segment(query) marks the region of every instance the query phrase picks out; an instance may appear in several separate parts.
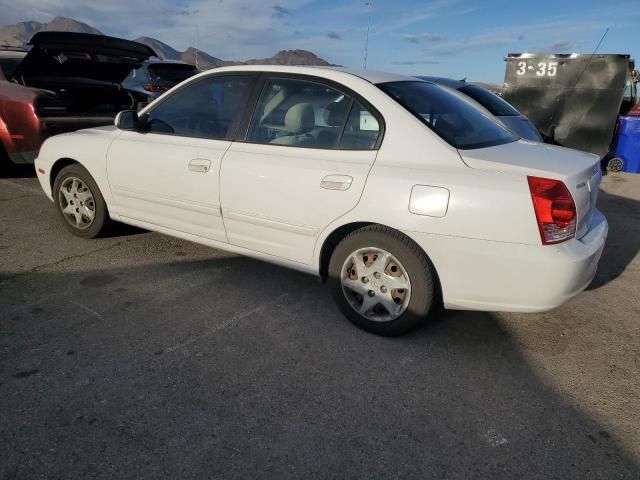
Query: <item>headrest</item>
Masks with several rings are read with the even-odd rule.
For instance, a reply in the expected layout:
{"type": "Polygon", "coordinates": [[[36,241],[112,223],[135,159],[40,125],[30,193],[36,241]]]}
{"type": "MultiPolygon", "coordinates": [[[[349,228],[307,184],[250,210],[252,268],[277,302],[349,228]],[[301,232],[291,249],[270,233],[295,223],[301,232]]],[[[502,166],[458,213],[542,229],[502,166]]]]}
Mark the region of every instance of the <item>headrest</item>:
{"type": "Polygon", "coordinates": [[[325,108],[324,113],[324,117],[325,123],[329,126],[334,127],[338,127],[342,126],[346,112],[348,102],[344,101],[335,102],[330,104],[325,108]]]}
{"type": "Polygon", "coordinates": [[[285,127],[290,133],[297,134],[306,133],[315,127],[315,116],[313,106],[309,103],[300,103],[291,107],[287,112],[285,118],[285,127]]]}

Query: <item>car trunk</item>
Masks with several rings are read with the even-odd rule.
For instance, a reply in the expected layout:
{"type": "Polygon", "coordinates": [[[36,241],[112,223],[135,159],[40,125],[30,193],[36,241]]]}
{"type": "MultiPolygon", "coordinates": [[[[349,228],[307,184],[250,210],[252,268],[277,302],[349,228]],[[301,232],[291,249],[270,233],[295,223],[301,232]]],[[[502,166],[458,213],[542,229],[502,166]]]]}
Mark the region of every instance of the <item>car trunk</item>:
{"type": "Polygon", "coordinates": [[[503,145],[473,150],[460,150],[459,152],[465,164],[472,168],[483,170],[506,172],[562,180],[570,191],[576,204],[577,218],[577,226],[576,237],[580,238],[588,232],[592,213],[596,205],[599,187],[602,179],[601,175],[599,158],[595,155],[545,144],[521,140],[503,145]]]}
{"type": "Polygon", "coordinates": [[[131,41],[98,35],[63,32],[40,32],[33,37],[30,43],[33,47],[18,66],[12,76],[13,81],[43,91],[35,103],[36,112],[42,117],[86,117],[90,125],[95,124],[95,119],[104,118],[107,123],[121,110],[135,107],[136,99],[119,85],[131,70],[138,67],[150,56],[154,55],[154,51],[144,45],[131,41]]]}

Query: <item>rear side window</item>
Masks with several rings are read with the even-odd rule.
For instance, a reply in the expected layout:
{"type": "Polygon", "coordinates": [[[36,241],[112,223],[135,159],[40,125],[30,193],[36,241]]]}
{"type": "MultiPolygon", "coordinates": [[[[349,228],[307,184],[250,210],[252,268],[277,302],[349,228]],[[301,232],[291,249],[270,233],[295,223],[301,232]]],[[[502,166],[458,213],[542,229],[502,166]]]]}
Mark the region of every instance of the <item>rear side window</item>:
{"type": "Polygon", "coordinates": [[[513,142],[519,138],[505,127],[492,116],[463,98],[457,93],[431,83],[412,81],[381,83],[377,86],[390,96],[452,146],[458,149],[470,149],[483,148],[513,142]]]}
{"type": "Polygon", "coordinates": [[[312,148],[358,150],[367,150],[375,147],[379,133],[378,123],[373,115],[351,97],[332,87],[316,81],[281,78],[275,78],[267,81],[255,110],[248,136],[248,141],[256,143],[312,148]]]}
{"type": "Polygon", "coordinates": [[[190,65],[176,64],[152,64],[147,67],[150,78],[154,80],[161,80],[173,82],[180,82],[198,73],[198,70],[194,67],[190,65]]]}
{"type": "Polygon", "coordinates": [[[218,76],[205,78],[182,88],[164,100],[160,104],[147,114],[146,120],[148,132],[200,138],[217,139],[225,139],[229,134],[232,126],[242,112],[254,80],[253,76],[241,75],[243,76],[218,76]]]}
{"type": "Polygon", "coordinates": [[[343,133],[340,143],[340,148],[347,150],[367,150],[375,147],[380,131],[380,127],[378,122],[374,115],[358,102],[354,102],[343,133]]]}
{"type": "Polygon", "coordinates": [[[488,110],[495,116],[519,116],[520,114],[516,109],[503,99],[488,90],[475,85],[469,85],[459,89],[459,91],[470,97],[479,103],[488,110]]]}

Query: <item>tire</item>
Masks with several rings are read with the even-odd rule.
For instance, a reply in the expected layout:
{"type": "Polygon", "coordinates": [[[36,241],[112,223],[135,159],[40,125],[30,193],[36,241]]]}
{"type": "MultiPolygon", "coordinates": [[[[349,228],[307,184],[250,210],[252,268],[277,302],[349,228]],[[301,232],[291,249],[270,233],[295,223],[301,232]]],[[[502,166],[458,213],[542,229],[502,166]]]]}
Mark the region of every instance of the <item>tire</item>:
{"type": "Polygon", "coordinates": [[[73,164],[63,168],[55,178],[52,194],[56,209],[66,228],[75,235],[85,238],[94,238],[100,235],[105,229],[109,222],[109,216],[107,207],[103,197],[97,185],[87,170],[79,164],[73,164]],[[82,218],[78,223],[76,214],[64,213],[65,208],[72,209],[77,206],[76,211],[82,218]],[[93,218],[90,218],[90,211],[93,211],[93,218]],[[64,186],[66,194],[61,191],[64,186]],[[90,192],[88,199],[86,192],[90,192]],[[75,179],[77,183],[73,184],[75,179]]]}
{"type": "Polygon", "coordinates": [[[357,230],[344,237],[332,253],[328,270],[328,284],[335,301],[342,312],[353,324],[366,331],[383,336],[398,336],[413,330],[425,321],[433,305],[436,290],[434,269],[424,253],[417,244],[401,233],[380,225],[372,225],[357,230]],[[370,300],[365,305],[365,291],[370,300]],[[392,312],[395,303],[398,311],[392,312]],[[383,304],[390,305],[391,309],[386,308],[383,304]]]}

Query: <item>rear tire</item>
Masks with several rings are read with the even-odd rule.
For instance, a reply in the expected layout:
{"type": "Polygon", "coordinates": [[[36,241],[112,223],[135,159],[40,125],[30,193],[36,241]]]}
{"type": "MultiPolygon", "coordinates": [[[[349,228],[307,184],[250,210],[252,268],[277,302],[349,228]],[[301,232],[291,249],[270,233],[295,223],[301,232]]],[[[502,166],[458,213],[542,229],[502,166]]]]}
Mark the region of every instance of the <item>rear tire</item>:
{"type": "Polygon", "coordinates": [[[109,222],[109,217],[107,207],[103,197],[97,185],[87,170],[79,164],[73,164],[63,168],[55,178],[52,194],[57,211],[67,229],[75,235],[85,238],[94,238],[101,234],[109,222]]]}
{"type": "Polygon", "coordinates": [[[380,225],[373,225],[356,230],[345,237],[336,247],[331,257],[328,272],[328,283],[335,301],[340,309],[349,320],[361,329],[381,336],[396,336],[404,334],[414,329],[425,321],[434,302],[435,292],[435,273],[427,257],[417,244],[401,233],[380,225]]]}

